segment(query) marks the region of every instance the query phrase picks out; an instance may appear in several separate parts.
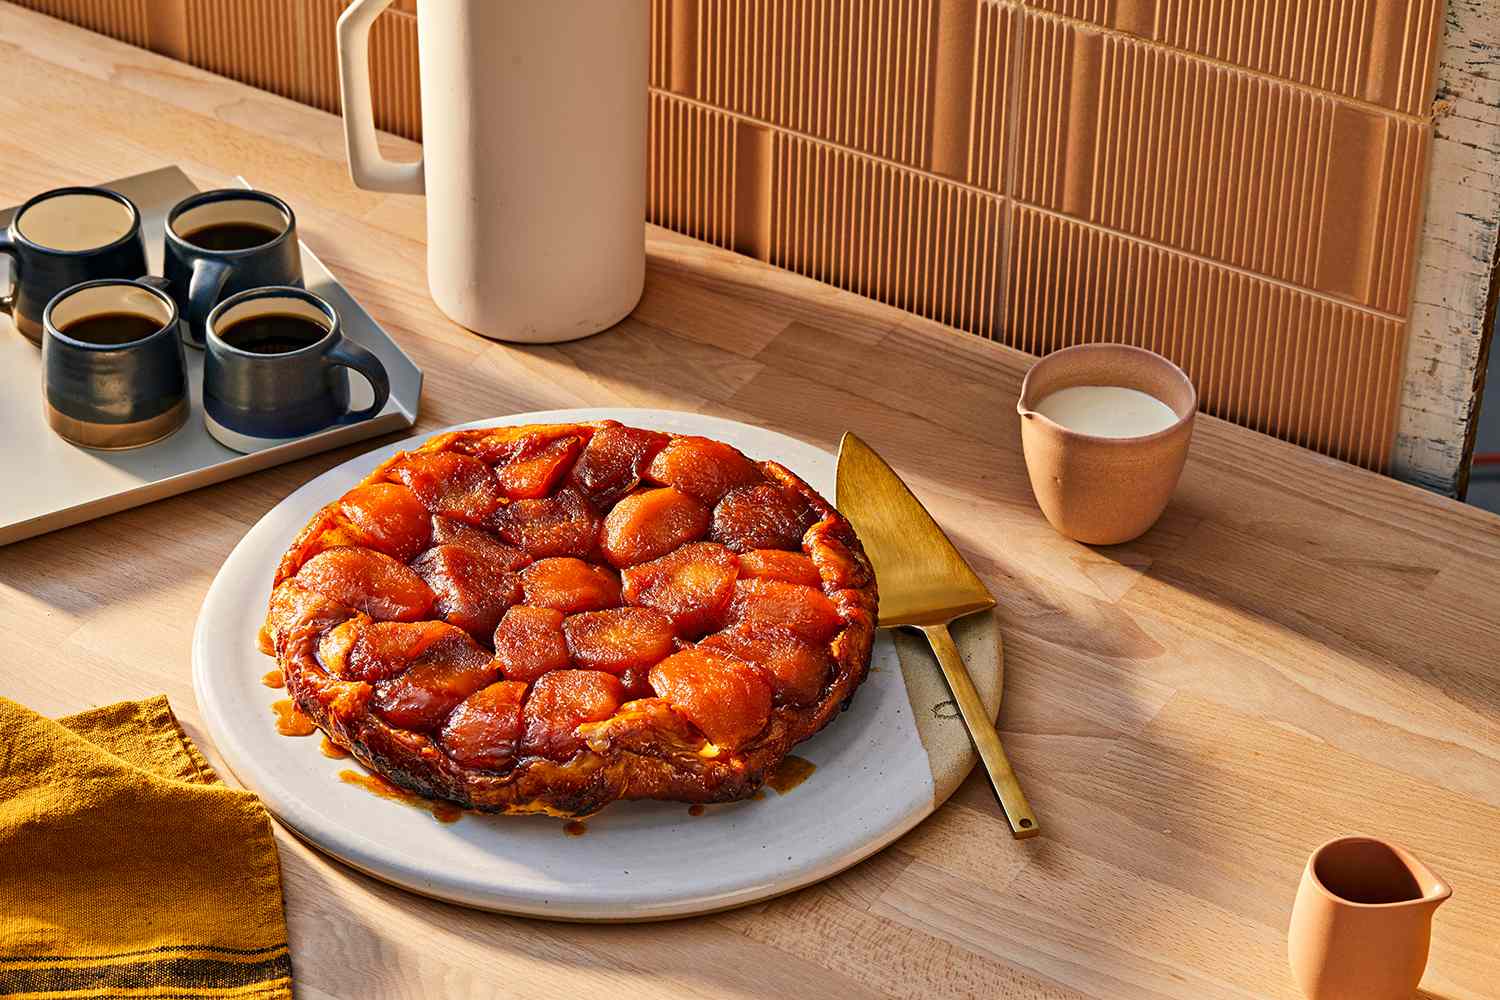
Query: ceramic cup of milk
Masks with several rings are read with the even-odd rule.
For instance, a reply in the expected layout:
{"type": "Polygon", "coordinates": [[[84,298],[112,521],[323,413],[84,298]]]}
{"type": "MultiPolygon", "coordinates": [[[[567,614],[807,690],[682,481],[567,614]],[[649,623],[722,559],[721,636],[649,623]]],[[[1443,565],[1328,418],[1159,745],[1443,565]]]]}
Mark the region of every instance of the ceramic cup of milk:
{"type": "Polygon", "coordinates": [[[1197,406],[1197,394],[1189,378],[1178,366],[1151,351],[1123,345],[1093,344],[1064,349],[1046,356],[1031,368],[1023,383],[1017,407],[1021,420],[1023,451],[1035,498],[1051,525],[1063,535],[1086,544],[1105,545],[1122,543],[1140,536],[1158,520],[1174,491],[1186,458],[1197,406]]]}

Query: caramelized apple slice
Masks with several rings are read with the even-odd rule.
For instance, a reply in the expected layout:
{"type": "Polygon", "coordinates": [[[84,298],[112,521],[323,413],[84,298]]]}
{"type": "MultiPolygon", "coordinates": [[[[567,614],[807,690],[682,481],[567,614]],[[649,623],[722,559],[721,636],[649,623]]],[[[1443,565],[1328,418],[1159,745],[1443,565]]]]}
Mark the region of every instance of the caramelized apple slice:
{"type": "Polygon", "coordinates": [[[620,500],[605,518],[601,547],[605,556],[617,567],[626,567],[660,557],[689,542],[701,539],[709,525],[709,509],[688,495],[670,487],[639,491],[620,500]]]}
{"type": "Polygon", "coordinates": [[[581,723],[602,721],[613,715],[622,702],[623,692],[619,679],[610,674],[588,670],[558,670],[544,675],[535,682],[527,699],[524,710],[525,731],[523,745],[526,752],[561,761],[568,759],[585,746],[576,729],[581,723]]]}
{"type": "Polygon", "coordinates": [[[517,499],[535,499],[548,495],[556,483],[569,468],[583,447],[583,439],[571,435],[549,439],[542,435],[534,435],[524,439],[515,453],[494,469],[505,495],[517,499]]]}
{"type": "Polygon", "coordinates": [[[494,523],[501,537],[522,549],[533,558],[560,556],[587,557],[595,551],[602,520],[590,503],[576,491],[566,488],[549,497],[531,500],[515,500],[496,512],[494,523]]]}
{"type": "Polygon", "coordinates": [[[345,679],[375,682],[398,674],[436,643],[457,630],[455,626],[436,621],[404,622],[374,622],[362,615],[327,632],[318,646],[318,658],[326,668],[345,679]]]}
{"type": "Polygon", "coordinates": [[[610,426],[599,429],[589,441],[570,473],[569,482],[602,509],[607,508],[636,487],[651,460],[669,441],[668,435],[653,431],[621,426],[610,426]]]}
{"type": "Polygon", "coordinates": [[[587,441],[601,424],[571,423],[485,428],[453,432],[433,439],[424,446],[424,450],[450,450],[473,456],[492,466],[498,466],[510,460],[528,448],[540,449],[550,442],[569,437],[587,441]]]}
{"type": "Polygon", "coordinates": [[[665,448],[653,457],[647,468],[646,478],[654,482],[672,486],[710,506],[717,503],[731,488],[761,482],[763,477],[758,468],[738,450],[724,443],[697,436],[673,437],[665,448]]]}
{"type": "Polygon", "coordinates": [[[513,572],[522,568],[531,561],[531,557],[520,549],[504,543],[488,530],[470,525],[458,520],[442,516],[433,516],[432,521],[432,545],[454,545],[467,549],[478,558],[496,567],[513,572]]]}
{"type": "Polygon", "coordinates": [[[763,729],[769,718],[772,700],[771,689],[751,667],[729,655],[699,646],[684,650],[657,663],[650,671],[649,678],[655,692],[695,724],[713,744],[732,750],[744,745],[763,729]]]}
{"type": "Polygon", "coordinates": [[[567,614],[616,607],[621,603],[621,586],[617,575],[606,567],[598,566],[573,557],[553,557],[539,560],[522,571],[521,578],[527,605],[552,608],[567,614]]]}
{"type": "Polygon", "coordinates": [[[843,623],[835,604],[816,588],[766,579],[739,580],[736,584],[727,622],[742,626],[749,634],[762,634],[778,628],[786,629],[808,643],[817,644],[827,642],[843,623]]]}
{"type": "Polygon", "coordinates": [[[629,669],[645,668],[671,654],[674,646],[674,630],[671,620],[659,611],[641,607],[629,607],[571,615],[563,621],[563,630],[572,659],[581,668],[620,674],[629,669]]]}
{"type": "Polygon", "coordinates": [[[622,572],[624,596],[629,603],[653,608],[666,614],[671,619],[679,637],[696,637],[716,628],[733,595],[738,568],[736,558],[728,549],[714,543],[697,543],[685,546],[656,560],[628,568],[622,572]]]}
{"type": "Polygon", "coordinates": [[[319,553],[303,565],[294,578],[302,588],[314,591],[378,620],[414,621],[431,617],[434,601],[434,594],[412,569],[383,553],[361,547],[336,547],[319,553]]]}
{"type": "Polygon", "coordinates": [[[305,588],[294,579],[282,582],[273,589],[264,626],[270,634],[274,648],[279,652],[290,638],[302,634],[317,635],[356,614],[351,608],[314,590],[305,588]]]}
{"type": "Polygon", "coordinates": [[[763,578],[815,587],[820,586],[820,577],[817,568],[811,559],[802,553],[773,549],[756,549],[740,554],[738,558],[740,578],[763,578]]]}
{"type": "Polygon", "coordinates": [[[455,545],[439,545],[422,554],[412,565],[436,596],[435,608],[444,620],[466,631],[482,642],[490,637],[505,610],[521,599],[521,582],[517,575],[484,560],[469,549],[455,545]]]}
{"type": "Polygon", "coordinates": [[[816,515],[802,499],[774,485],[765,483],[758,485],[731,489],[714,508],[710,538],[737,552],[744,552],[753,549],[800,549],[803,533],[816,520],[816,515]]]}
{"type": "Polygon", "coordinates": [[[736,630],[718,633],[703,640],[699,647],[721,651],[744,661],[760,670],[770,681],[779,701],[794,705],[806,705],[815,703],[832,674],[834,662],[826,647],[812,647],[788,630],[775,629],[756,635],[736,630]]]}
{"type": "Polygon", "coordinates": [[[524,729],[522,710],[528,685],[512,681],[499,681],[485,687],[466,698],[450,715],[440,731],[438,741],[449,757],[462,766],[494,771],[505,770],[515,759],[524,729]]]}
{"type": "Polygon", "coordinates": [[[499,678],[499,665],[465,633],[456,629],[433,644],[401,675],[376,683],[372,707],[381,717],[398,728],[426,731],[436,728],[461,701],[499,678]]]}
{"type": "Polygon", "coordinates": [[[527,683],[550,671],[566,669],[571,665],[563,630],[564,614],[558,610],[521,605],[513,607],[506,612],[494,634],[495,657],[507,679],[527,683]]]}
{"type": "Polygon", "coordinates": [[[429,546],[432,528],[429,512],[412,491],[397,483],[369,483],[354,488],[342,497],[339,505],[342,513],[367,541],[370,546],[405,563],[429,546]]]}
{"type": "Polygon", "coordinates": [[[404,455],[395,462],[387,472],[388,477],[406,485],[431,513],[452,517],[475,524],[481,523],[498,509],[505,500],[499,481],[490,467],[477,458],[452,452],[416,452],[404,455]]]}

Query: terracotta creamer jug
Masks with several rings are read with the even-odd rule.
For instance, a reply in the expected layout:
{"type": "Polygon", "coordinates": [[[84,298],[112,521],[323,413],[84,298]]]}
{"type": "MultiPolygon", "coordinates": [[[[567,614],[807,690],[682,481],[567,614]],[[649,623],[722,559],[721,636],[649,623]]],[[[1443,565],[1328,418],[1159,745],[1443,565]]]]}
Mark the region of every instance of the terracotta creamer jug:
{"type": "Polygon", "coordinates": [[[1294,978],[1309,1000],[1409,1000],[1418,986],[1427,963],[1433,911],[1452,894],[1448,884],[1404,849],[1369,837],[1345,837],[1328,842],[1313,852],[1304,870],[1292,914],[1288,937],[1289,957],[1294,978]]]}
{"type": "Polygon", "coordinates": [[[649,0],[417,0],[423,156],[413,164],[384,160],[377,148],[371,103],[368,55],[370,25],[393,0],[355,0],[338,21],[340,76],[349,164],[355,185],[372,190],[427,195],[428,284],[436,305],[454,321],[495,340],[538,343],[563,341],[596,333],[623,318],[639,301],[644,277],[645,160],[649,0]]]}

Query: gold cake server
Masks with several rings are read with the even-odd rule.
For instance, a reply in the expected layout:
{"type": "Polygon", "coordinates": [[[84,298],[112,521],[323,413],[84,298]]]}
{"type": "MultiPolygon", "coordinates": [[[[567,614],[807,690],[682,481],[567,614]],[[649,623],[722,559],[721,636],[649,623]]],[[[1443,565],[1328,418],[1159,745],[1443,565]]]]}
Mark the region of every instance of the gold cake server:
{"type": "Polygon", "coordinates": [[[1041,830],[1009,763],[996,730],[974,686],[947,626],[954,619],[994,608],[996,601],[915,496],[881,457],[853,433],[846,433],[841,441],[837,465],[836,507],[852,522],[875,569],[879,595],[879,627],[908,627],[920,630],[928,639],[1017,840],[1037,835],[1041,830]]]}

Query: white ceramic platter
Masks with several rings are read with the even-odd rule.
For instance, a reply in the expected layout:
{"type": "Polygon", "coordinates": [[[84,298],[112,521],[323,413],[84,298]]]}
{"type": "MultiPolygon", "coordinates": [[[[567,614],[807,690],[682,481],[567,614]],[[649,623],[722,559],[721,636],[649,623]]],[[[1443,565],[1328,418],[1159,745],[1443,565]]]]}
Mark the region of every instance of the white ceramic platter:
{"type": "MultiPolygon", "coordinates": [[[[339,779],[339,772],[356,764],[323,757],[316,739],[278,736],[271,704],[286,695],[260,683],[275,661],[257,652],[256,641],[276,563],[291,539],[317,509],[351,489],[379,461],[426,438],[414,438],[364,454],[306,484],[265,515],[227,558],[202,605],[193,643],[194,688],[210,733],[237,778],[260,795],[278,818],[311,844],[374,876],[429,896],[503,912],[573,920],[642,920],[687,915],[745,904],[825,879],[891,843],[935,809],[934,780],[891,640],[878,632],[870,675],[845,713],[794,752],[817,765],[810,778],[783,796],[770,791],[760,800],[709,807],[695,818],[682,803],[616,803],[588,820],[584,836],[566,836],[561,821],[544,817],[467,815],[455,824],[439,824],[424,810],[381,798],[339,779]]],[[[624,409],[578,409],[521,414],[462,426],[484,426],[613,418],[630,425],[709,436],[734,445],[755,459],[778,459],[827,497],[834,496],[834,456],[789,437],[727,420],[667,411],[624,409]]]]}

